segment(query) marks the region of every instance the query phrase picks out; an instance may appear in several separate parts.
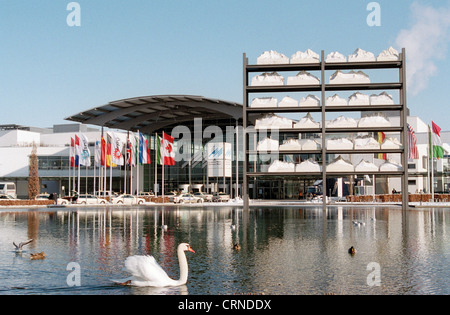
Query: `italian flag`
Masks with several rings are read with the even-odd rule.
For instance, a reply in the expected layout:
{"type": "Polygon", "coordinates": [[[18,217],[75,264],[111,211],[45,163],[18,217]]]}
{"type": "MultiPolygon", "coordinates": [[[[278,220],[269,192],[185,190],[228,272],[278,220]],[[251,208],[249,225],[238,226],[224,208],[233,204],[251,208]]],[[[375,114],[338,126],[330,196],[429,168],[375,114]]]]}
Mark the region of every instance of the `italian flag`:
{"type": "Polygon", "coordinates": [[[430,143],[432,147],[432,156],[438,158],[443,158],[444,156],[444,151],[441,140],[440,135],[441,128],[432,121],[432,129],[430,133],[431,135],[431,139],[430,143]]]}
{"type": "Polygon", "coordinates": [[[171,166],[175,165],[175,153],[173,149],[174,138],[167,134],[163,132],[163,136],[161,139],[161,137],[157,135],[157,163],[160,165],[167,165],[171,166]]]}

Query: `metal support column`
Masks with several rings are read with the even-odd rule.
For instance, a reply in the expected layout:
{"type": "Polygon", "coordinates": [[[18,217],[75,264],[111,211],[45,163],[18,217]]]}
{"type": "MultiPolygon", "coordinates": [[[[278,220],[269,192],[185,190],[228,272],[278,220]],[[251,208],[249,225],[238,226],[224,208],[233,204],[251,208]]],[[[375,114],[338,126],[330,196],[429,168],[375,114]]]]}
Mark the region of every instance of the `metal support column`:
{"type": "Polygon", "coordinates": [[[248,163],[247,146],[248,140],[247,129],[248,119],[247,115],[248,97],[247,92],[248,76],[246,68],[248,64],[248,59],[245,53],[243,55],[243,143],[244,153],[243,182],[242,186],[243,202],[243,210],[249,210],[249,206],[248,183],[248,178],[247,174],[248,170],[248,163]]]}
{"type": "Polygon", "coordinates": [[[405,210],[409,209],[409,204],[408,181],[408,136],[407,119],[408,113],[407,109],[406,92],[406,59],[405,48],[403,48],[401,56],[400,79],[401,86],[400,95],[400,101],[402,105],[401,116],[401,125],[403,129],[402,134],[403,152],[401,155],[403,167],[402,184],[402,209],[405,210]]]}
{"type": "Polygon", "coordinates": [[[323,210],[326,210],[327,204],[327,198],[326,194],[327,190],[326,181],[327,183],[326,168],[326,152],[325,129],[325,119],[326,113],[325,109],[326,104],[325,91],[325,53],[323,49],[321,52],[321,106],[322,104],[321,111],[322,109],[321,115],[322,121],[321,119],[322,142],[321,147],[322,145],[322,192],[323,206],[323,210]]]}

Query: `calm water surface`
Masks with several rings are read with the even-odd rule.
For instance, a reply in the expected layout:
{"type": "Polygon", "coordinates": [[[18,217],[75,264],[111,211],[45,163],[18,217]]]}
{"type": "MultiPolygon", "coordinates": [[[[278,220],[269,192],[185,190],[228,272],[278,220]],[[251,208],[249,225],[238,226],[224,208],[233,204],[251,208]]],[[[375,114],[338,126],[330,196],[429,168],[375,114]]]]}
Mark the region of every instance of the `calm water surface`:
{"type": "Polygon", "coordinates": [[[39,210],[0,211],[0,294],[245,294],[249,293],[286,294],[449,294],[450,266],[450,209],[430,209],[405,212],[387,208],[332,207],[325,212],[320,208],[282,207],[267,207],[253,208],[247,213],[236,207],[181,207],[170,206],[147,208],[74,208],[55,211],[39,210]],[[186,286],[160,289],[113,286],[111,279],[125,278],[127,274],[122,271],[124,259],[133,254],[152,254],[171,277],[178,278],[179,270],[175,247],[182,242],[189,242],[197,253],[187,253],[189,264],[189,279],[186,286]],[[81,287],[68,287],[66,279],[72,270],[66,270],[69,262],[77,262],[81,268],[81,287]],[[372,261],[380,265],[381,286],[368,286],[367,279],[374,270],[366,268],[372,261]],[[22,254],[14,253],[13,241],[18,242],[31,238],[35,240],[22,254]],[[46,252],[47,258],[41,261],[30,261],[29,254],[42,251],[46,252]],[[350,246],[357,248],[357,255],[351,256],[347,251],[350,246]],[[365,226],[354,226],[353,220],[364,222],[365,226]],[[241,251],[233,250],[234,243],[240,243],[241,251]],[[167,232],[160,228],[163,223],[168,226],[167,232]]]}

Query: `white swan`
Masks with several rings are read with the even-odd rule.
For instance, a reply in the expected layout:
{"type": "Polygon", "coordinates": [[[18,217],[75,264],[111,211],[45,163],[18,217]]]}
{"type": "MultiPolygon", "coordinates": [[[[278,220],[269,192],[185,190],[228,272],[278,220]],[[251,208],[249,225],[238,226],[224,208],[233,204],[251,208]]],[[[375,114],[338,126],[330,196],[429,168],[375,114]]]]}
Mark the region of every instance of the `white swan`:
{"type": "Polygon", "coordinates": [[[182,243],[178,246],[177,251],[180,269],[180,280],[172,280],[156,261],[153,256],[147,256],[137,255],[126,258],[124,271],[131,273],[132,277],[124,280],[114,281],[119,284],[145,287],[149,286],[154,287],[159,287],[178,286],[186,284],[188,277],[188,265],[185,251],[195,252],[188,243],[182,243]]]}

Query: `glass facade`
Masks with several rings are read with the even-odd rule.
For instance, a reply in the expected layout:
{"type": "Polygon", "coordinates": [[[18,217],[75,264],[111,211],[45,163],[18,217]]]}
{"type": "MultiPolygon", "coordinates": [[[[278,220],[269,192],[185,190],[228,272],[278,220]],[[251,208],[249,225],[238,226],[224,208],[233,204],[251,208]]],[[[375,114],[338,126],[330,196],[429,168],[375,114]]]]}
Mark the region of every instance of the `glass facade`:
{"type": "Polygon", "coordinates": [[[290,200],[306,198],[308,187],[313,185],[320,178],[308,177],[295,177],[287,178],[272,176],[274,177],[266,177],[263,179],[255,178],[249,181],[249,197],[252,199],[271,199],[275,200],[284,199],[290,199],[290,200]]]}
{"type": "MultiPolygon", "coordinates": [[[[190,132],[189,145],[182,145],[181,141],[187,141],[183,136],[176,138],[174,148],[178,154],[192,157],[176,161],[175,166],[165,166],[164,173],[164,189],[165,193],[182,190],[203,191],[225,191],[234,197],[238,195],[242,196],[241,186],[243,177],[243,159],[244,155],[242,134],[239,134],[238,144],[240,148],[236,147],[235,131],[236,127],[236,119],[214,119],[208,120],[194,121],[184,123],[183,127],[190,132]],[[207,144],[212,140],[232,143],[233,150],[231,163],[232,171],[232,177],[213,177],[208,177],[208,163],[205,155],[207,144]],[[238,170],[239,178],[239,190],[236,192],[236,149],[239,154],[238,170]],[[218,126],[222,133],[217,135],[211,131],[211,126],[218,126]]],[[[286,177],[273,176],[255,177],[249,178],[249,198],[254,199],[294,199],[305,198],[308,192],[308,188],[323,178],[317,175],[305,176],[298,176],[294,174],[286,177]]],[[[65,193],[69,194],[69,156],[38,156],[38,162],[40,175],[47,180],[57,181],[64,187],[65,193]]],[[[146,135],[150,146],[151,164],[140,166],[140,191],[150,192],[155,190],[155,182],[159,185],[159,195],[161,194],[162,174],[162,165],[157,165],[155,170],[155,134],[146,135]]],[[[128,165],[113,169],[113,192],[124,192],[125,179],[128,193],[130,188],[130,169],[128,165]]],[[[91,166],[86,173],[85,166],[81,169],[80,192],[94,192],[93,170],[94,157],[91,156],[91,166]]],[[[443,174],[437,172],[435,179],[437,188],[448,191],[450,186],[448,178],[450,159],[447,155],[443,160],[443,174]]],[[[258,172],[266,170],[272,161],[261,155],[250,155],[249,172],[258,172]]],[[[322,154],[284,154],[282,160],[297,164],[308,159],[312,159],[321,163],[322,154]]],[[[317,134],[282,133],[279,140],[280,144],[286,140],[300,138],[305,139],[318,138],[317,134]]],[[[385,184],[386,180],[377,177],[377,193],[388,192],[385,184]]],[[[163,131],[173,136],[179,126],[175,124],[157,132],[160,137],[163,131]]],[[[336,196],[333,183],[327,181],[327,187],[332,187],[331,192],[327,190],[327,195],[336,196]]],[[[329,164],[336,156],[327,153],[325,164],[329,164]]],[[[248,141],[253,143],[250,149],[261,139],[257,138],[248,141]]],[[[346,186],[351,187],[349,180],[345,177],[344,182],[346,186]]],[[[98,192],[99,183],[97,179],[95,188],[98,192]]],[[[108,171],[107,186],[109,190],[109,169],[108,171]]],[[[354,186],[359,178],[354,178],[354,186]]],[[[243,122],[239,121],[237,125],[241,126],[243,122]]],[[[367,160],[373,160],[372,154],[367,160]]],[[[135,193],[135,184],[131,193],[135,193]]],[[[73,180],[70,185],[73,190],[73,180]]],[[[95,174],[98,176],[98,167],[95,174]]],[[[95,151],[91,146],[91,152],[95,151]]]]}
{"type": "MultiPolygon", "coordinates": [[[[232,119],[217,119],[215,120],[200,120],[184,123],[182,127],[189,131],[191,139],[186,139],[186,135],[180,138],[175,139],[174,149],[176,150],[178,156],[184,156],[185,158],[177,160],[174,166],[164,166],[164,189],[165,193],[173,191],[188,190],[194,191],[199,190],[212,192],[215,191],[223,191],[236,195],[235,187],[236,179],[236,149],[235,132],[236,120],[232,119]],[[223,177],[208,177],[206,151],[207,143],[213,140],[216,142],[227,142],[232,143],[232,177],[225,178],[225,186],[223,177]],[[218,133],[210,133],[211,126],[219,127],[213,130],[218,133]]],[[[155,151],[155,134],[148,137],[151,149],[151,157],[152,163],[149,165],[144,165],[144,176],[143,183],[145,191],[154,190],[155,178],[155,170],[156,172],[156,183],[161,187],[162,182],[162,166],[157,164],[156,171],[154,162],[156,158],[155,151]]],[[[173,136],[179,125],[173,125],[158,131],[160,137],[163,131],[173,136]]],[[[242,182],[242,160],[237,165],[239,165],[240,182],[242,182]]],[[[242,143],[241,135],[238,141],[242,143]]],[[[159,194],[161,194],[161,188],[159,189],[159,194]]],[[[242,151],[242,144],[239,145],[242,151]]],[[[240,121],[238,125],[243,125],[240,121]]]]}
{"type": "MultiPolygon", "coordinates": [[[[38,169],[41,170],[69,170],[70,163],[69,158],[68,156],[38,156],[38,169]]],[[[91,160],[91,165],[92,166],[87,169],[93,169],[94,158],[92,155],[91,160]]]]}
{"type": "Polygon", "coordinates": [[[68,169],[68,159],[66,155],[66,157],[60,156],[42,156],[38,157],[38,168],[41,170],[46,170],[53,169],[55,170],[68,169]],[[67,164],[63,166],[63,161],[67,164]]]}

